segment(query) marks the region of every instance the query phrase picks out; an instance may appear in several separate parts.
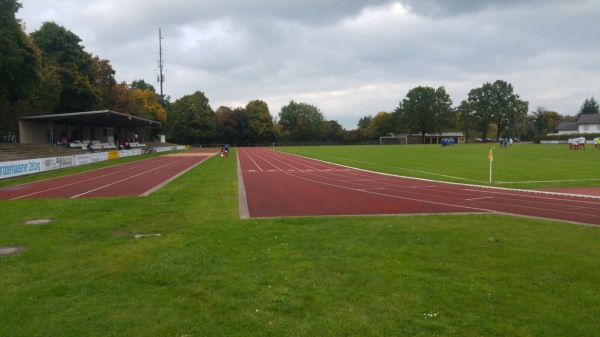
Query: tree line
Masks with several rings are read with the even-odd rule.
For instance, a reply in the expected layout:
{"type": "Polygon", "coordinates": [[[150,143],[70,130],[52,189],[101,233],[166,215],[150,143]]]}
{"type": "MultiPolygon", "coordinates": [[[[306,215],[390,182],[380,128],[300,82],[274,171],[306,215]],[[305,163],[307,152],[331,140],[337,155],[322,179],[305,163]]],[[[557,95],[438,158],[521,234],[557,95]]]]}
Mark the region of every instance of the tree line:
{"type": "MultiPolygon", "coordinates": [[[[355,130],[345,130],[336,120],[327,120],[319,108],[311,104],[292,100],[273,117],[266,102],[260,99],[252,100],[242,107],[219,107],[213,111],[205,94],[200,90],[171,102],[169,97],[159,97],[153,86],[141,80],[135,80],[131,83],[117,82],[110,61],[86,52],[78,36],[55,22],[46,22],[29,35],[25,33],[24,24],[15,17],[22,5],[17,0],[3,0],[0,4],[0,18],[3,24],[0,30],[0,134],[18,131],[18,119],[23,116],[98,110],[111,110],[160,122],[162,127],[153,129],[150,133],[165,133],[170,141],[188,144],[218,144],[227,143],[239,145],[268,144],[272,142],[318,142],[357,143],[376,139],[382,135],[403,133],[420,134],[423,139],[427,133],[462,131],[468,138],[479,137],[518,137],[526,140],[552,132],[560,122],[576,120],[576,117],[562,115],[541,107],[528,114],[529,103],[516,94],[512,85],[502,80],[484,84],[469,91],[467,99],[454,106],[444,87],[435,88],[424,86],[412,88],[393,111],[382,111],[373,116],[365,116],[359,119],[355,130]]],[[[599,113],[598,102],[592,97],[583,103],[579,113],[599,113]]]]}

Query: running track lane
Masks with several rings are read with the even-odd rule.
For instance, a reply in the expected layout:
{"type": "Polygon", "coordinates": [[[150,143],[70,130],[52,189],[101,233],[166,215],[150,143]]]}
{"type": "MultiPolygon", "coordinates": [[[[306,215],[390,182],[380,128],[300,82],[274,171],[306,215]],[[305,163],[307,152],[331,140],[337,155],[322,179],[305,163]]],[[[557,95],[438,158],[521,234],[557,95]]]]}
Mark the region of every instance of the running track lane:
{"type": "Polygon", "coordinates": [[[238,148],[238,163],[242,176],[245,195],[247,202],[248,217],[340,215],[461,213],[504,213],[600,225],[600,199],[567,195],[490,188],[446,183],[388,175],[365,171],[262,148],[238,148]]]}
{"type": "Polygon", "coordinates": [[[28,198],[70,198],[93,197],[139,196],[146,195],[199,164],[210,156],[216,154],[215,150],[206,150],[202,149],[175,153],[129,163],[62,177],[0,189],[0,200],[14,200],[28,198]]]}

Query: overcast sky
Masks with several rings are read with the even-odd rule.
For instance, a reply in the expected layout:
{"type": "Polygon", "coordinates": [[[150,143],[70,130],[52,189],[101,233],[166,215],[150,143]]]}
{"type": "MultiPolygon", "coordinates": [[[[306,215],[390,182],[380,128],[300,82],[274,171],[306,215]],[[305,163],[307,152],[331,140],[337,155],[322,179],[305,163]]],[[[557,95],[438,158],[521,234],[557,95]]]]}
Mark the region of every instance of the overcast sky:
{"type": "Polygon", "coordinates": [[[359,118],[383,111],[392,112],[410,89],[418,86],[445,87],[456,107],[467,97],[469,90],[499,79],[512,83],[516,93],[529,103],[529,112],[541,106],[564,115],[575,115],[586,98],[600,98],[600,0],[408,0],[396,1],[374,0],[160,0],[20,0],[23,7],[16,16],[24,21],[28,33],[38,29],[44,21],[53,21],[79,36],[86,51],[110,62],[116,72],[117,82],[142,79],[160,89],[157,82],[159,45],[158,30],[162,29],[162,45],[166,79],[164,92],[172,101],[198,91],[204,92],[215,110],[220,106],[240,107],[255,99],[266,100],[273,116],[277,116],[281,108],[292,100],[317,106],[328,120],[336,120],[347,129],[355,129],[359,118]]]}

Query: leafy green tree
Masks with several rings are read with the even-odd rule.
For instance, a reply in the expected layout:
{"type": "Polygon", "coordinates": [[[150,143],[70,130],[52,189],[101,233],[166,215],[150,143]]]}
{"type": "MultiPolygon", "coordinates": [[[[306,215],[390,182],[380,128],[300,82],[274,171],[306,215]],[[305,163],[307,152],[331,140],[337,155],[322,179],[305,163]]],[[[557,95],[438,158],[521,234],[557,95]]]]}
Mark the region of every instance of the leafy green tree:
{"type": "Polygon", "coordinates": [[[209,104],[209,101],[203,92],[197,91],[193,94],[184,96],[172,103],[170,118],[172,118],[170,133],[172,139],[181,143],[196,144],[208,142],[212,141],[215,135],[215,114],[209,104]]]}
{"type": "MultiPolygon", "coordinates": [[[[493,83],[486,83],[481,86],[470,91],[466,102],[460,105],[458,111],[463,114],[468,111],[469,127],[473,127],[482,134],[483,138],[486,138],[490,129],[496,129],[498,139],[504,133],[508,133],[510,128],[514,128],[519,123],[525,121],[528,109],[528,102],[520,99],[519,95],[514,94],[512,85],[502,80],[498,80],[493,83]]],[[[464,119],[458,119],[463,123],[464,119]]]]}
{"type": "Polygon", "coordinates": [[[502,133],[505,132],[509,129],[515,127],[517,123],[524,121],[528,111],[528,102],[520,99],[519,94],[514,94],[512,85],[502,80],[496,80],[491,86],[492,93],[491,94],[492,99],[490,103],[490,110],[497,128],[497,138],[500,138],[502,133]]]}
{"type": "Polygon", "coordinates": [[[359,130],[351,130],[343,132],[342,137],[342,141],[349,143],[355,143],[359,141],[360,141],[360,139],[359,130]]]}
{"type": "Polygon", "coordinates": [[[585,99],[585,100],[580,108],[577,118],[578,118],[583,114],[599,114],[600,112],[600,106],[593,96],[589,99],[585,99]]]}
{"type": "Polygon", "coordinates": [[[225,106],[221,106],[215,111],[215,115],[216,137],[217,141],[223,143],[235,144],[238,133],[238,126],[237,122],[234,117],[234,110],[230,108],[225,106]]]}
{"type": "Polygon", "coordinates": [[[269,110],[267,103],[261,100],[253,100],[248,103],[245,108],[248,124],[247,137],[249,142],[256,143],[271,141],[273,136],[273,118],[269,110]]]}
{"type": "Polygon", "coordinates": [[[114,100],[114,104],[112,110],[125,114],[134,115],[135,111],[135,104],[133,95],[133,91],[130,85],[125,82],[121,82],[113,86],[112,92],[112,96],[114,100]]]}
{"type": "Polygon", "coordinates": [[[61,84],[61,89],[59,101],[54,108],[54,112],[59,113],[93,110],[99,108],[102,104],[102,92],[97,83],[97,69],[91,55],[84,50],[79,37],[65,28],[53,22],[44,22],[41,28],[30,34],[33,41],[42,51],[42,59],[44,67],[53,66],[57,68],[61,84]]]}
{"type": "Polygon", "coordinates": [[[131,86],[132,89],[149,90],[155,92],[156,92],[155,88],[150,84],[147,83],[142,79],[138,80],[136,80],[132,81],[131,86]]]}
{"type": "Polygon", "coordinates": [[[559,113],[552,111],[547,110],[544,106],[538,106],[535,112],[533,112],[531,121],[536,134],[539,135],[545,135],[554,131],[563,118],[559,113]]]}
{"type": "Polygon", "coordinates": [[[457,116],[456,115],[458,125],[460,130],[464,132],[467,142],[470,138],[471,131],[476,128],[475,111],[472,106],[467,100],[463,100],[460,105],[456,108],[456,112],[457,116]]]}
{"type": "Polygon", "coordinates": [[[231,117],[236,125],[236,136],[234,144],[244,145],[248,145],[249,136],[249,125],[248,116],[245,107],[238,107],[233,109],[233,113],[231,117]]]}
{"type": "Polygon", "coordinates": [[[282,128],[282,132],[288,132],[292,140],[299,141],[311,141],[323,139],[324,132],[323,123],[325,119],[321,111],[315,106],[305,103],[297,103],[292,100],[289,104],[281,108],[279,115],[279,122],[282,128]]]}
{"type": "Polygon", "coordinates": [[[372,116],[365,116],[361,118],[360,118],[357,124],[358,129],[368,129],[371,125],[373,118],[372,116]]]}
{"type": "Polygon", "coordinates": [[[453,116],[452,102],[444,87],[440,87],[437,89],[419,86],[410,90],[395,111],[399,116],[400,123],[412,133],[421,133],[421,142],[424,142],[426,133],[440,133],[444,131],[448,131],[449,127],[452,128],[453,116]]]}
{"type": "Polygon", "coordinates": [[[39,79],[39,72],[41,65],[39,52],[23,30],[20,21],[14,17],[22,5],[14,0],[2,0],[0,3],[0,25],[0,106],[12,102],[28,98],[37,86],[39,79]]]}
{"type": "Polygon", "coordinates": [[[489,107],[493,99],[492,96],[491,84],[487,83],[481,87],[475,88],[469,92],[466,104],[460,106],[460,111],[469,111],[469,118],[471,122],[471,126],[482,135],[482,138],[487,138],[488,132],[493,121],[493,116],[489,107]]]}
{"type": "Polygon", "coordinates": [[[100,91],[101,95],[101,103],[100,108],[110,110],[114,109],[116,102],[116,98],[114,95],[114,88],[117,83],[115,77],[115,72],[111,65],[109,61],[101,59],[96,55],[92,60],[94,66],[95,72],[96,85],[100,91]]]}
{"type": "Polygon", "coordinates": [[[62,85],[58,67],[51,65],[44,65],[40,71],[40,81],[36,90],[32,94],[29,100],[33,109],[40,109],[46,113],[53,111],[60,100],[60,96],[62,89],[62,85]]]}
{"type": "Polygon", "coordinates": [[[363,140],[369,140],[373,139],[377,137],[373,128],[372,129],[373,116],[370,115],[360,118],[357,124],[358,129],[355,131],[358,131],[349,138],[353,138],[356,137],[356,141],[363,140]]]}
{"type": "Polygon", "coordinates": [[[29,99],[37,90],[40,79],[41,58],[40,53],[23,30],[20,20],[15,19],[15,15],[22,6],[19,2],[12,0],[0,0],[0,135],[10,132],[18,134],[18,119],[26,108],[23,107],[23,100],[29,99]]]}
{"type": "Polygon", "coordinates": [[[132,95],[133,95],[134,108],[134,112],[132,115],[143,118],[163,123],[167,122],[166,121],[166,111],[160,104],[158,96],[154,92],[149,90],[133,89],[132,95]]]}
{"type": "Polygon", "coordinates": [[[375,135],[378,137],[392,133],[396,130],[395,129],[393,122],[392,123],[393,118],[392,114],[384,111],[377,113],[373,118],[371,123],[371,127],[375,135]]]}
{"type": "Polygon", "coordinates": [[[331,121],[324,121],[323,124],[324,134],[325,140],[332,141],[339,141],[343,139],[345,130],[344,129],[339,123],[338,121],[333,120],[331,121]]]}

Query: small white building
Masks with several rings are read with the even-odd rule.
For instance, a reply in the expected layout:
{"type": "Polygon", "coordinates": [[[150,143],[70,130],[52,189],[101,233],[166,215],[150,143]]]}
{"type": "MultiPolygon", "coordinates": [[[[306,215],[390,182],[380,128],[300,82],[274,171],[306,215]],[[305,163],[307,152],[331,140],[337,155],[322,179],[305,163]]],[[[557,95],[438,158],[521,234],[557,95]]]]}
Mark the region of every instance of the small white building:
{"type": "Polygon", "coordinates": [[[555,134],[561,135],[566,134],[589,134],[600,133],[600,114],[582,114],[576,122],[562,122],[557,126],[555,134]]]}

